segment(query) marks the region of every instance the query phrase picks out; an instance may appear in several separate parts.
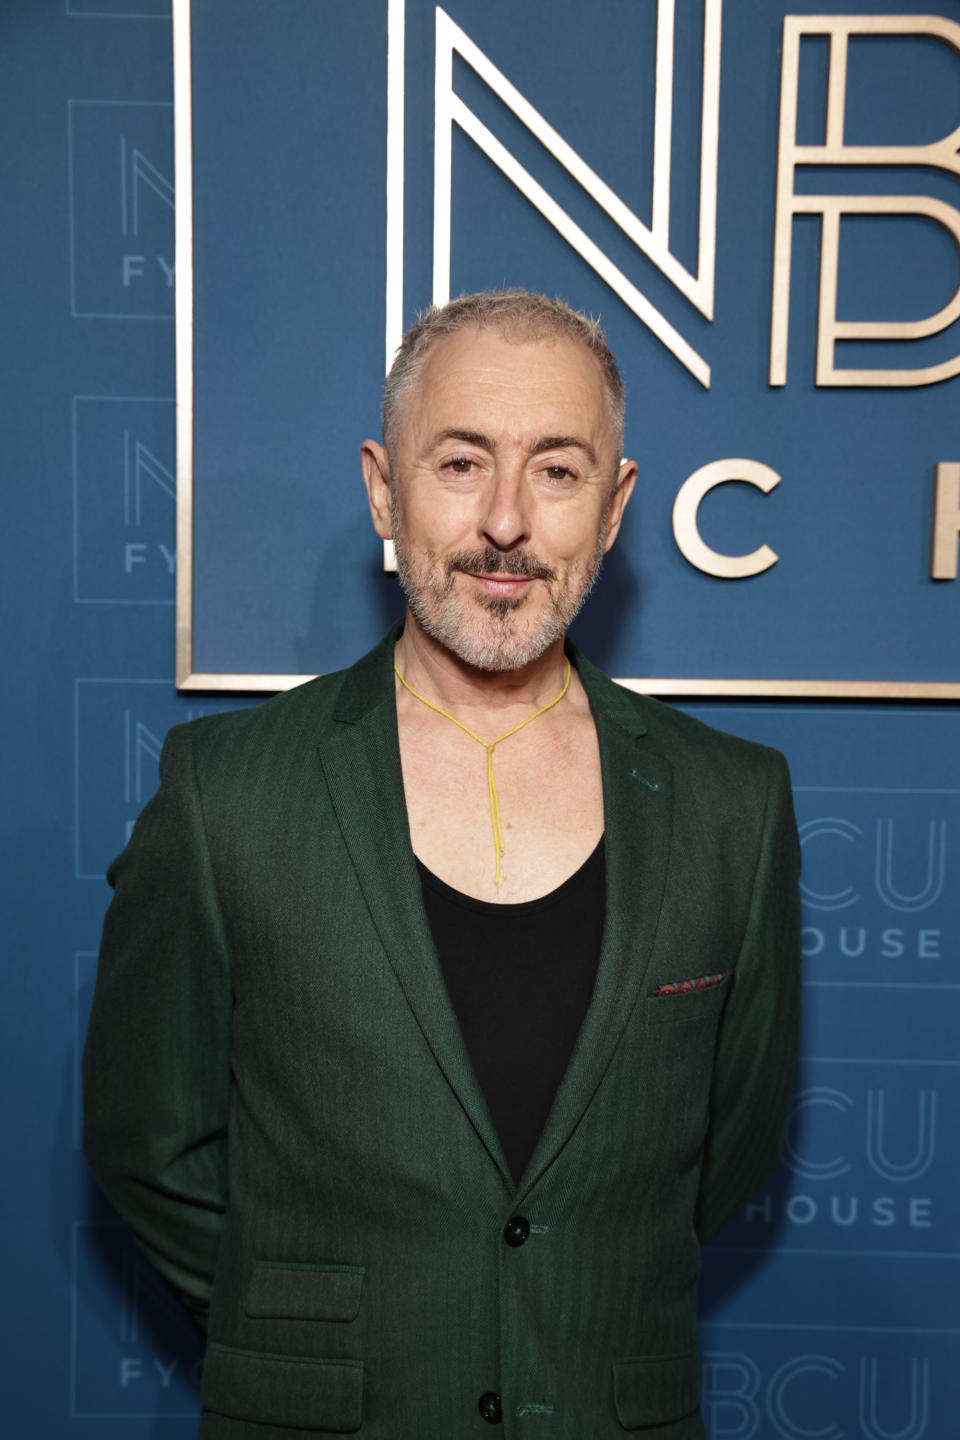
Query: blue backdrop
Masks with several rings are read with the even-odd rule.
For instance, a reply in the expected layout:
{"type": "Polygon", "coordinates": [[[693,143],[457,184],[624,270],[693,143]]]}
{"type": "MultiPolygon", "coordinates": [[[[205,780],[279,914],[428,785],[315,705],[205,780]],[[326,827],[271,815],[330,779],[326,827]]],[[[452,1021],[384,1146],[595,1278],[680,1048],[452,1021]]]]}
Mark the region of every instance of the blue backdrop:
{"type": "MultiPolygon", "coordinates": [[[[177,694],[173,685],[174,429],[172,66],[167,0],[7,0],[0,22],[3,355],[7,680],[4,713],[4,1177],[0,1200],[8,1287],[0,1409],[8,1433],[46,1440],[190,1436],[197,1405],[198,1349],[188,1326],[87,1176],[78,1147],[78,1064],[107,889],[102,874],[156,783],[156,754],[171,722],[250,699],[177,694]]],[[[709,1248],[703,1294],[704,1405],[712,1440],[950,1440],[960,1411],[960,1165],[955,1142],[960,1114],[960,786],[957,705],[731,702],[691,703],[710,722],[784,748],[792,764],[805,856],[807,1035],[782,1162],[772,1186],[709,1248]]],[[[927,578],[932,465],[959,460],[957,381],[913,390],[825,390],[812,384],[816,222],[798,221],[788,386],[766,385],[781,5],[728,7],[724,21],[716,321],[709,325],[530,144],[527,162],[712,365],[708,392],[462,136],[455,137],[452,288],[515,281],[548,288],[603,313],[632,390],[628,447],[645,469],[625,545],[579,630],[580,643],[616,674],[769,674],[958,680],[957,584],[927,578]],[[772,496],[728,486],[703,504],[702,532],[716,549],[747,550],[767,539],[782,559],[750,582],[721,582],[694,571],[675,549],[668,516],[677,487],[699,464],[731,454],[755,457],[784,475],[772,496]]],[[[385,3],[285,5],[293,26],[313,18],[302,74],[320,76],[310,123],[284,105],[283,26],[255,28],[278,7],[209,3],[197,36],[198,391],[197,668],[311,672],[344,662],[363,650],[398,606],[363,511],[355,444],[373,432],[384,345],[385,3]]],[[[451,3],[450,15],[649,221],[653,3],[615,0],[589,7],[451,3]]],[[[960,59],[932,40],[865,61],[850,103],[863,143],[937,139],[960,120],[960,59]]],[[[854,233],[840,269],[847,316],[907,319],[939,308],[957,281],[954,252],[933,225],[910,222],[882,243],[854,233]]],[[[415,71],[432,52],[432,7],[410,1],[404,310],[429,300],[433,77],[415,71]]],[[[455,88],[518,153],[528,140],[467,67],[457,64],[455,88]]],[[[687,266],[695,263],[696,189],[677,162],[672,247],[687,266]]],[[[948,176],[907,180],[898,170],[885,187],[957,198],[948,176]]],[[[697,38],[697,6],[677,5],[677,64],[697,38]]],[[[700,123],[686,89],[678,84],[676,146],[700,123]]],[[[814,46],[804,104],[823,106],[823,53],[814,46]]],[[[922,13],[877,1],[841,13],[922,13]]],[[[947,334],[935,359],[960,349],[947,334]]]]}
{"type": "MultiPolygon", "coordinates": [[[[353,0],[331,24],[315,0],[193,0],[196,435],[194,671],[310,674],[350,663],[358,640],[377,636],[394,602],[356,484],[358,441],[374,427],[383,368],[388,247],[401,264],[404,321],[433,296],[434,211],[449,235],[451,293],[515,282],[562,295],[603,318],[628,388],[626,452],[641,461],[640,487],[599,597],[586,613],[577,638],[618,677],[725,677],[899,681],[957,680],[957,587],[929,578],[933,470],[960,450],[956,384],[849,389],[814,384],[820,217],[804,213],[793,224],[787,385],[767,384],[782,15],[823,9],[819,3],[725,6],[720,84],[714,320],[706,320],[657,246],[639,247],[513,112],[509,82],[645,227],[661,235],[674,266],[706,277],[714,230],[699,240],[704,8],[719,11],[718,0],[679,0],[675,8],[672,93],[669,184],[657,195],[667,149],[654,135],[658,0],[606,0],[601,4],[451,0],[442,13],[459,27],[451,66],[451,95],[526,174],[524,194],[462,125],[446,123],[435,105],[436,5],[405,0],[404,64],[390,125],[403,124],[404,146],[392,181],[402,193],[403,222],[388,239],[386,219],[388,102],[386,0],[353,0]],[[734,584],[693,568],[672,538],[671,511],[682,482],[706,463],[741,456],[769,467],[782,479],[769,496],[743,483],[714,489],[700,508],[701,535],[713,549],[735,555],[771,544],[778,563],[734,584]],[[532,203],[536,185],[658,313],[709,372],[709,388],[668,348],[532,203]],[[450,135],[450,204],[434,196],[435,133],[450,135]]],[[[926,165],[803,165],[793,186],[800,196],[926,195],[948,204],[960,232],[960,178],[917,148],[960,127],[960,24],[950,44],[930,36],[850,37],[843,136],[846,145],[901,145],[926,165]]],[[[840,321],[901,321],[933,315],[958,288],[956,236],[928,215],[845,215],[840,224],[836,309],[840,321]]],[[[918,367],[960,354],[960,321],[928,339],[837,343],[837,366],[918,367]]],[[[797,141],[823,145],[829,60],[826,36],[811,33],[799,46],[797,141]]],[[[858,0],[842,13],[921,11],[895,0],[858,0]]],[[[142,183],[144,206],[161,204],[142,183]]],[[[161,125],[145,111],[136,124],[161,125]]]]}

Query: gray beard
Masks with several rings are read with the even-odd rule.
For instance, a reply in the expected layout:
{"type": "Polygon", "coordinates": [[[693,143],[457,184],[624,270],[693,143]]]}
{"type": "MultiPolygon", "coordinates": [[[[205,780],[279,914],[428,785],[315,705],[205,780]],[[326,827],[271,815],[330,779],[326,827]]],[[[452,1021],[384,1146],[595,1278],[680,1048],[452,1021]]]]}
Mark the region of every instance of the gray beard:
{"type": "Polygon", "coordinates": [[[409,608],[424,632],[466,663],[479,670],[497,672],[518,669],[539,658],[553,643],[562,638],[593,588],[600,573],[606,526],[602,524],[589,574],[572,573],[559,593],[550,588],[550,604],[541,614],[532,632],[520,633],[513,619],[526,603],[527,597],[478,596],[475,602],[461,600],[454,594],[457,573],[506,574],[540,579],[551,588],[557,572],[523,551],[500,552],[492,544],[475,551],[460,551],[447,558],[442,574],[430,569],[417,571],[401,537],[394,489],[392,500],[392,525],[398,577],[409,608]],[[489,619],[484,624],[484,615],[471,618],[466,608],[476,603],[489,619]]]}

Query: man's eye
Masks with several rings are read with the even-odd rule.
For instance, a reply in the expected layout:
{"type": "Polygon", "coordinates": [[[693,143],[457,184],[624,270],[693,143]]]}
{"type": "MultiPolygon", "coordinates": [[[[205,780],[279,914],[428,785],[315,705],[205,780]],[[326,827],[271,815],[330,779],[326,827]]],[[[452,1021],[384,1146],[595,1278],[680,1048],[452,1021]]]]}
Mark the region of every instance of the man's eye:
{"type": "Polygon", "coordinates": [[[466,457],[455,457],[445,462],[444,468],[456,474],[465,475],[470,473],[474,465],[474,461],[466,457]]]}
{"type": "Polygon", "coordinates": [[[571,480],[575,478],[572,472],[567,466],[559,465],[544,466],[543,472],[547,479],[559,483],[571,480]]]}

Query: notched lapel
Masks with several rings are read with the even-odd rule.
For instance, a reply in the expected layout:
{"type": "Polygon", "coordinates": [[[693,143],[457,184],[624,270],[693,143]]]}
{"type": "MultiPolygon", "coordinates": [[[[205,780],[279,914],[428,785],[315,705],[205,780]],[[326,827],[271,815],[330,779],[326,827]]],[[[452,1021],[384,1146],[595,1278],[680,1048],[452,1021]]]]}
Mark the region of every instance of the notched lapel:
{"type": "Polygon", "coordinates": [[[644,989],[665,894],[673,820],[672,768],[667,760],[651,748],[637,711],[624,692],[573,652],[593,710],[600,750],[603,779],[606,886],[605,924],[594,994],[545,1127],[522,1181],[518,1198],[530,1190],[571,1135],[586,1110],[614,1054],[633,1009],[644,989]]]}
{"type": "Polygon", "coordinates": [[[381,943],[434,1057],[508,1186],[513,1188],[504,1154],[477,1081],[442,976],[422,900],[420,882],[410,842],[402,780],[392,664],[395,631],[348,675],[337,709],[319,748],[319,757],[340,828],[381,943]]]}

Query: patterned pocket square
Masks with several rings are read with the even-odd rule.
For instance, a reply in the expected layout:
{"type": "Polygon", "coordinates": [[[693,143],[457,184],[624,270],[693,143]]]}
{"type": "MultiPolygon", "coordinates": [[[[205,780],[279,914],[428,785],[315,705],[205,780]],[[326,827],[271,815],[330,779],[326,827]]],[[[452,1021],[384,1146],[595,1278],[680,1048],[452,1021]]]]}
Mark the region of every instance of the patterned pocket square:
{"type": "Polygon", "coordinates": [[[727,978],[728,972],[720,972],[680,981],[665,983],[658,986],[650,992],[652,997],[663,997],[689,993],[714,987],[727,978]]]}

